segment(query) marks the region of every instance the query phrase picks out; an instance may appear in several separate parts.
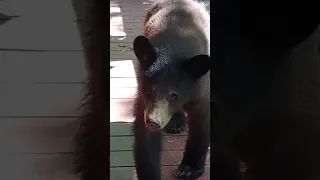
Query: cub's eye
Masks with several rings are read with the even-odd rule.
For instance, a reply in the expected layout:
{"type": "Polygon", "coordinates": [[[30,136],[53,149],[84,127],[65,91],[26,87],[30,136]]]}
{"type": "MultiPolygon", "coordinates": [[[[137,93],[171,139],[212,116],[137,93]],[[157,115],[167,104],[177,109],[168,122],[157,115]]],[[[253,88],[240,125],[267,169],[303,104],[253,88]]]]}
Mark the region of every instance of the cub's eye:
{"type": "Polygon", "coordinates": [[[175,101],[179,99],[179,95],[177,93],[173,92],[172,91],[169,95],[169,99],[175,101]]]}

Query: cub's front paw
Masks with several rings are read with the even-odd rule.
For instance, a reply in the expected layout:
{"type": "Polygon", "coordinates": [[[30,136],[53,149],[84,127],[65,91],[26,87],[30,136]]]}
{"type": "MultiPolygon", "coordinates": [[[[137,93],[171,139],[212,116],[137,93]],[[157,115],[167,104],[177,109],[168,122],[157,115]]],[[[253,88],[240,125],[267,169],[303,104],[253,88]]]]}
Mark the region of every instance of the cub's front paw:
{"type": "Polygon", "coordinates": [[[194,180],[198,178],[203,175],[203,174],[205,171],[204,167],[202,168],[193,168],[190,166],[184,164],[180,164],[180,165],[176,171],[176,172],[175,176],[180,179],[187,180],[194,180]]]}
{"type": "Polygon", "coordinates": [[[164,130],[166,133],[173,134],[177,134],[182,132],[186,130],[186,123],[184,118],[184,114],[183,114],[179,112],[175,114],[174,115],[169,122],[164,128],[164,130]]]}

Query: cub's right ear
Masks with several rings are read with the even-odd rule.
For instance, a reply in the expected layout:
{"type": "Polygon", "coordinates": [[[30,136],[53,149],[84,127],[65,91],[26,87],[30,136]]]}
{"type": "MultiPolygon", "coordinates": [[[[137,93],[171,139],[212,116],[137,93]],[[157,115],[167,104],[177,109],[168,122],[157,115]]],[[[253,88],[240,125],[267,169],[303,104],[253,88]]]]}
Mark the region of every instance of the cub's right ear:
{"type": "Polygon", "coordinates": [[[197,55],[188,60],[182,64],[185,71],[185,72],[189,74],[192,78],[197,79],[201,77],[207,73],[210,69],[211,68],[211,64],[210,57],[207,55],[197,55]]]}
{"type": "Polygon", "coordinates": [[[139,61],[140,64],[143,69],[145,69],[149,68],[156,59],[156,53],[155,49],[147,38],[143,36],[139,36],[137,37],[136,37],[133,43],[133,46],[134,52],[139,61]]]}

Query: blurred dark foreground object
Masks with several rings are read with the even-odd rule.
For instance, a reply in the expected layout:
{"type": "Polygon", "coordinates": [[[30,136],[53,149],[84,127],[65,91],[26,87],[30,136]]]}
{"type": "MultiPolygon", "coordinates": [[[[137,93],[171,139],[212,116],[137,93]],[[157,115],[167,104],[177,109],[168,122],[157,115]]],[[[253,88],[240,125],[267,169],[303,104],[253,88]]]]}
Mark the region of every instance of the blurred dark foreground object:
{"type": "Polygon", "coordinates": [[[10,16],[6,14],[0,12],[0,26],[13,19],[13,18],[17,18],[21,16],[10,16]]]}
{"type": "Polygon", "coordinates": [[[212,179],[239,179],[237,166],[231,166],[239,159],[247,164],[249,174],[253,180],[282,180],[286,179],[295,180],[320,180],[320,140],[320,62],[320,29],[319,24],[320,18],[317,3],[309,0],[303,1],[291,1],[287,3],[280,1],[250,1],[223,0],[211,3],[211,50],[211,58],[214,63],[211,72],[211,95],[212,99],[211,128],[211,157],[212,179]]]}
{"type": "Polygon", "coordinates": [[[109,164],[110,138],[109,125],[110,127],[109,108],[109,75],[110,69],[107,67],[110,66],[109,59],[109,23],[109,1],[99,0],[73,0],[72,2],[76,13],[78,28],[79,29],[86,59],[87,72],[88,76],[87,92],[84,98],[83,111],[81,120],[81,126],[75,140],[75,169],[81,180],[104,180],[109,179],[110,172],[109,164]]]}
{"type": "Polygon", "coordinates": [[[316,1],[309,0],[301,1],[274,1],[276,0],[266,1],[238,0],[219,0],[217,1],[211,1],[211,14],[212,39],[217,36],[219,36],[222,32],[227,33],[237,32],[237,35],[241,35],[245,39],[250,42],[255,51],[261,52],[278,53],[284,52],[297,45],[305,39],[316,29],[320,22],[320,12],[316,1]]]}

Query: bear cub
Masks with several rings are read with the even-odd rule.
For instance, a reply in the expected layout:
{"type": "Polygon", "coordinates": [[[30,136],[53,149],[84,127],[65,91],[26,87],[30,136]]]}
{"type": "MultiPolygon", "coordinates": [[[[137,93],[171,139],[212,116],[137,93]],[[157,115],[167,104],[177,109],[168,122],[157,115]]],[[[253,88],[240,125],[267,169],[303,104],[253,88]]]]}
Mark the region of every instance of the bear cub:
{"type": "Polygon", "coordinates": [[[137,78],[138,84],[138,90],[134,107],[134,114],[135,120],[133,130],[135,137],[134,146],[134,157],[138,180],[161,180],[160,163],[160,156],[162,139],[161,130],[170,127],[169,129],[175,129],[173,133],[177,133],[176,129],[183,128],[184,124],[184,114],[187,113],[188,123],[188,137],[185,148],[183,159],[176,172],[176,177],[180,179],[196,179],[204,173],[205,162],[210,140],[210,69],[211,65],[210,54],[210,16],[203,4],[190,0],[158,0],[152,6],[147,13],[144,25],[143,35],[136,37],[133,43],[133,49],[139,63],[137,78]]]}

